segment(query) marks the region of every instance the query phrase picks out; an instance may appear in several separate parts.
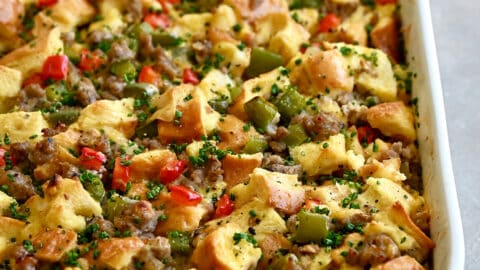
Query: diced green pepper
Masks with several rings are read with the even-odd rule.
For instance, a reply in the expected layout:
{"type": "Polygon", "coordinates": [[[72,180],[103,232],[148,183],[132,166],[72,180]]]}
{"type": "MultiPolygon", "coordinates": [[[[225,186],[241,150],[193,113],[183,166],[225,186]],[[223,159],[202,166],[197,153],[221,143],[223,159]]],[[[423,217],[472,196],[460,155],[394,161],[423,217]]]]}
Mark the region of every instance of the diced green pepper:
{"type": "Polygon", "coordinates": [[[124,210],[128,203],[125,198],[117,194],[114,194],[113,196],[105,200],[103,205],[102,205],[104,217],[111,221],[113,221],[114,217],[120,215],[123,210],[124,210]]]}
{"type": "Polygon", "coordinates": [[[47,116],[48,121],[53,125],[56,125],[60,123],[69,124],[75,122],[78,118],[80,114],[80,109],[72,108],[64,108],[60,110],[55,112],[49,113],[47,116]]]}
{"type": "Polygon", "coordinates": [[[137,72],[135,67],[131,61],[129,60],[123,60],[121,61],[112,63],[110,70],[113,74],[119,77],[125,78],[126,80],[130,80],[136,78],[137,72]]]}
{"type": "Polygon", "coordinates": [[[321,0],[293,0],[290,5],[290,9],[310,8],[315,8],[317,9],[323,6],[323,1],[321,0]]]}
{"type": "Polygon", "coordinates": [[[246,144],[243,149],[243,152],[247,154],[254,154],[256,153],[265,151],[268,147],[268,144],[265,138],[256,136],[253,136],[249,138],[246,144]]]}
{"type": "Polygon", "coordinates": [[[158,136],[158,132],[157,123],[156,121],[153,121],[136,129],[135,133],[138,138],[153,138],[158,136]]]}
{"type": "Polygon", "coordinates": [[[306,102],[304,96],[297,91],[294,87],[289,87],[284,94],[283,94],[276,100],[275,104],[282,117],[289,119],[298,114],[305,108],[306,102]]]}
{"type": "Polygon", "coordinates": [[[297,229],[295,233],[295,239],[297,242],[304,243],[312,242],[319,243],[326,237],[328,230],[328,217],[322,214],[313,213],[304,211],[300,211],[297,216],[298,220],[298,224],[297,229]]]}
{"type": "Polygon", "coordinates": [[[59,83],[55,83],[50,85],[45,88],[45,93],[48,100],[54,102],[60,102],[62,101],[64,97],[64,93],[66,92],[65,86],[63,84],[59,83]]]}
{"type": "Polygon", "coordinates": [[[155,46],[159,45],[163,47],[173,46],[177,46],[181,44],[182,43],[182,39],[174,36],[166,32],[155,32],[153,33],[152,34],[152,41],[155,46]]]}
{"type": "Polygon", "coordinates": [[[247,68],[245,72],[247,78],[252,78],[257,76],[263,73],[270,71],[275,68],[281,66],[283,63],[283,59],[281,55],[271,52],[259,47],[252,48],[250,65],[247,68]]]}
{"type": "Polygon", "coordinates": [[[283,143],[284,142],[289,146],[295,146],[299,145],[308,139],[308,136],[303,127],[301,124],[290,124],[288,128],[289,134],[282,139],[283,143]]]}
{"type": "Polygon", "coordinates": [[[283,255],[278,257],[275,257],[269,269],[276,270],[284,270],[299,269],[298,263],[298,259],[295,255],[290,253],[290,254],[283,255]]]}
{"type": "Polygon", "coordinates": [[[229,88],[231,99],[231,100],[235,100],[242,92],[242,88],[239,86],[234,86],[229,88]]]}
{"type": "Polygon", "coordinates": [[[97,176],[93,176],[95,177],[89,177],[88,181],[84,181],[82,182],[84,187],[96,201],[101,201],[105,194],[105,191],[102,180],[97,176]]]}
{"type": "Polygon", "coordinates": [[[188,232],[172,231],[168,232],[167,233],[167,237],[169,241],[172,253],[181,254],[187,254],[189,253],[191,249],[190,244],[190,236],[188,232]]]}
{"type": "Polygon", "coordinates": [[[125,97],[142,98],[143,98],[154,95],[154,94],[158,94],[159,92],[158,88],[151,84],[147,83],[132,83],[127,85],[126,85],[123,91],[125,97]]]}
{"type": "Polygon", "coordinates": [[[228,107],[230,103],[228,99],[213,99],[215,100],[211,100],[208,102],[211,107],[216,111],[222,114],[225,114],[227,111],[228,107]]]}
{"type": "Polygon", "coordinates": [[[148,34],[153,32],[153,29],[151,25],[147,23],[143,22],[142,23],[136,24],[134,24],[128,28],[127,33],[128,33],[127,35],[131,37],[136,38],[138,39],[141,33],[146,33],[148,34]]]}
{"type": "Polygon", "coordinates": [[[217,6],[219,1],[217,0],[204,0],[200,1],[194,0],[183,0],[185,1],[181,1],[181,4],[177,6],[179,10],[183,11],[185,13],[195,13],[210,12],[213,7],[217,6]]]}
{"type": "Polygon", "coordinates": [[[244,108],[249,119],[254,123],[256,127],[262,131],[266,131],[272,128],[279,121],[278,112],[277,108],[272,104],[267,101],[261,97],[256,97],[245,104],[244,108]]]}

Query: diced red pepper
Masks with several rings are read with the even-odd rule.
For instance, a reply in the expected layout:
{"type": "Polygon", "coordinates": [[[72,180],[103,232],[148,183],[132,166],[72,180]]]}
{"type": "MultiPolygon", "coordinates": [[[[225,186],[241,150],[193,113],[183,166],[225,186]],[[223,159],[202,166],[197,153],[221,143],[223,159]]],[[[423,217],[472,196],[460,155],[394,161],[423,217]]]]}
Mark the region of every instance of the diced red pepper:
{"type": "Polygon", "coordinates": [[[158,80],[160,76],[159,75],[152,67],[153,66],[144,66],[140,72],[138,79],[138,81],[142,83],[146,83],[155,84],[158,80]]]}
{"type": "Polygon", "coordinates": [[[66,78],[68,70],[68,57],[65,55],[52,55],[47,58],[43,64],[42,75],[44,79],[50,79],[61,80],[66,78]]]}
{"type": "Polygon", "coordinates": [[[180,205],[189,206],[195,206],[199,204],[202,200],[202,196],[196,192],[184,186],[178,185],[173,185],[169,187],[171,199],[174,202],[180,205]]]}
{"type": "Polygon", "coordinates": [[[167,14],[163,13],[158,13],[160,14],[154,13],[148,13],[144,18],[144,22],[145,22],[151,25],[155,29],[159,27],[163,29],[167,28],[170,24],[170,20],[167,14]]]}
{"type": "Polygon", "coordinates": [[[3,148],[0,148],[0,166],[2,166],[2,167],[6,165],[6,162],[4,157],[6,152],[7,152],[7,150],[3,148]]]}
{"type": "Polygon", "coordinates": [[[59,1],[57,0],[38,0],[37,5],[39,7],[48,7],[53,5],[57,3],[59,1]]]}
{"type": "Polygon", "coordinates": [[[329,32],[336,28],[340,25],[341,21],[341,20],[337,15],[333,13],[330,13],[326,15],[320,20],[318,27],[318,32],[323,33],[329,32]]]}
{"type": "Polygon", "coordinates": [[[220,198],[216,203],[216,204],[215,218],[224,217],[222,216],[227,216],[233,212],[234,208],[234,204],[230,198],[231,197],[226,194],[225,194],[220,197],[220,198]]]}
{"type": "Polygon", "coordinates": [[[362,126],[357,128],[357,133],[358,139],[361,144],[368,144],[372,143],[375,138],[375,130],[369,126],[362,126]]]}
{"type": "Polygon", "coordinates": [[[323,203],[319,200],[315,199],[307,199],[305,202],[305,209],[309,210],[317,206],[322,204],[323,203]]]}
{"type": "Polygon", "coordinates": [[[396,4],[397,2],[397,0],[376,0],[376,3],[380,5],[392,4],[396,4]]]}
{"type": "Polygon", "coordinates": [[[187,163],[183,160],[174,160],[169,162],[160,169],[159,176],[160,181],[164,184],[168,184],[176,180],[183,172],[187,163]]]}
{"type": "Polygon", "coordinates": [[[125,192],[127,188],[127,184],[130,178],[130,170],[129,166],[126,166],[122,165],[122,160],[119,156],[115,159],[115,163],[113,172],[113,176],[111,185],[112,189],[119,190],[125,192]]]}
{"type": "Polygon", "coordinates": [[[99,53],[93,52],[93,53],[84,48],[81,52],[81,59],[79,64],[79,68],[83,71],[87,71],[87,72],[95,70],[102,66],[103,62],[103,59],[97,54],[99,53]]]}
{"type": "Polygon", "coordinates": [[[83,147],[81,150],[81,154],[80,159],[81,164],[84,168],[92,170],[99,170],[103,164],[107,160],[106,156],[102,152],[93,150],[93,149],[87,147],[83,147]]]}
{"type": "Polygon", "coordinates": [[[189,68],[185,68],[183,72],[183,83],[189,83],[195,85],[197,85],[199,82],[198,74],[196,72],[189,68]]]}
{"type": "Polygon", "coordinates": [[[168,13],[167,4],[168,3],[173,4],[171,5],[176,5],[181,3],[181,0],[156,0],[161,3],[162,8],[162,12],[167,13],[168,13]]]}
{"type": "Polygon", "coordinates": [[[36,73],[32,75],[23,82],[22,87],[26,87],[33,84],[38,84],[43,87],[43,83],[44,81],[42,77],[41,73],[36,73]]]}

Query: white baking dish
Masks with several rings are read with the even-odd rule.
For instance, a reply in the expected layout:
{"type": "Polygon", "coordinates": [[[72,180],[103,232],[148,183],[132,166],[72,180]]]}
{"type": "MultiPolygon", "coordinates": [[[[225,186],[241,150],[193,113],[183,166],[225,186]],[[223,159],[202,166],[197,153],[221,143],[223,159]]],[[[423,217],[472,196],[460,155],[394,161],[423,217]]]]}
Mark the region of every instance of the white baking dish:
{"type": "Polygon", "coordinates": [[[417,76],[413,84],[414,96],[418,97],[419,120],[418,137],[423,168],[423,178],[425,190],[425,197],[431,208],[432,219],[431,230],[431,236],[435,242],[436,246],[433,257],[434,270],[446,269],[450,270],[463,269],[465,260],[464,239],[460,214],[450,156],[442,91],[431,19],[429,0],[400,0],[402,17],[407,51],[407,57],[411,70],[415,72],[417,76]]]}

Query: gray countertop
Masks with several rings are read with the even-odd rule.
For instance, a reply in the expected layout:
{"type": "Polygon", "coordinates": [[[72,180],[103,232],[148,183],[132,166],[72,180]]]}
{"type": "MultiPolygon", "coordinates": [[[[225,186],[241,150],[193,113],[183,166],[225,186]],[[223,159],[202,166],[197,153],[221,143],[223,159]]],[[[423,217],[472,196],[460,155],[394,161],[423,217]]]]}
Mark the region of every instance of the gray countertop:
{"type": "Polygon", "coordinates": [[[480,32],[478,28],[478,23],[480,11],[480,0],[431,0],[432,16],[443,87],[450,145],[454,172],[461,211],[465,238],[466,261],[464,269],[479,270],[480,268],[480,164],[476,164],[476,156],[480,151],[480,144],[477,140],[480,130],[480,88],[480,61],[480,32]]]}

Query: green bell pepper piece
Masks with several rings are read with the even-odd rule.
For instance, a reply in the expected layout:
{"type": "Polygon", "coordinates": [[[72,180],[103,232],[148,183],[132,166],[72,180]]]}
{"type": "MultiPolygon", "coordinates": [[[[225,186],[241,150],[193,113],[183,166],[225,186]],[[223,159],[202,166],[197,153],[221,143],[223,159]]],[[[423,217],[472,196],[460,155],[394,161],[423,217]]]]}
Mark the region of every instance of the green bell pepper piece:
{"type": "Polygon", "coordinates": [[[71,108],[64,108],[60,110],[55,112],[50,113],[47,115],[47,119],[51,124],[56,125],[59,123],[70,124],[76,121],[78,118],[80,114],[81,109],[71,108]]]}
{"type": "Polygon", "coordinates": [[[313,213],[301,210],[297,216],[298,220],[298,224],[297,229],[295,233],[295,240],[300,243],[306,243],[310,242],[321,243],[326,236],[328,232],[328,217],[322,214],[313,213]]]}
{"type": "Polygon", "coordinates": [[[48,100],[54,102],[60,102],[63,100],[66,90],[64,85],[60,83],[55,83],[50,85],[45,88],[45,93],[48,100]]]}
{"type": "Polygon", "coordinates": [[[261,97],[256,97],[245,104],[244,108],[249,119],[253,122],[256,127],[262,131],[266,131],[271,128],[279,121],[278,116],[278,111],[276,107],[261,97]]]}
{"type": "Polygon", "coordinates": [[[158,88],[151,84],[147,83],[132,83],[127,85],[126,85],[123,91],[125,97],[142,98],[148,97],[159,93],[159,92],[158,88]]]}
{"type": "Polygon", "coordinates": [[[242,88],[239,86],[233,86],[228,88],[230,92],[231,100],[234,101],[242,92],[242,88]]]}
{"type": "Polygon", "coordinates": [[[187,254],[191,251],[190,242],[190,236],[188,232],[172,231],[168,232],[167,233],[167,237],[169,241],[172,253],[181,254],[187,254]]]}
{"type": "Polygon", "coordinates": [[[103,205],[102,205],[104,217],[111,221],[113,221],[113,220],[115,216],[119,216],[123,210],[124,210],[128,203],[125,198],[115,193],[112,197],[105,200],[103,205]]]}
{"type": "Polygon", "coordinates": [[[282,138],[282,141],[286,143],[289,146],[295,146],[299,145],[308,139],[308,136],[306,132],[301,124],[292,124],[288,126],[288,131],[289,131],[288,135],[282,138]]]}
{"type": "Polygon", "coordinates": [[[301,94],[292,87],[289,87],[285,93],[283,94],[276,100],[275,104],[282,117],[289,119],[298,114],[304,109],[306,105],[306,101],[303,95],[301,94]]]}
{"type": "Polygon", "coordinates": [[[313,8],[318,9],[318,8],[322,7],[324,1],[322,0],[293,0],[290,6],[290,9],[310,8],[313,8]]]}
{"type": "Polygon", "coordinates": [[[86,180],[82,181],[82,183],[84,187],[96,201],[101,201],[105,194],[105,191],[102,180],[97,176],[92,176],[94,177],[90,177],[86,180]]]}
{"type": "Polygon", "coordinates": [[[151,25],[147,23],[144,22],[140,23],[134,24],[128,28],[127,33],[128,36],[134,38],[138,39],[141,33],[144,33],[149,34],[153,32],[153,29],[151,25]]]}
{"type": "Polygon", "coordinates": [[[247,68],[245,72],[247,78],[252,78],[257,76],[263,73],[270,71],[275,68],[281,66],[283,63],[283,58],[281,55],[271,52],[259,47],[252,48],[250,65],[247,68]]]}
{"type": "Polygon", "coordinates": [[[156,32],[152,33],[152,41],[155,46],[159,45],[163,47],[176,46],[180,45],[182,43],[182,39],[174,36],[166,32],[156,32]]]}
{"type": "Polygon", "coordinates": [[[110,69],[111,73],[112,73],[118,77],[121,77],[127,79],[125,80],[130,80],[136,78],[137,72],[135,67],[131,61],[129,60],[123,60],[121,61],[112,63],[110,69]]]}
{"type": "Polygon", "coordinates": [[[256,153],[265,151],[268,147],[268,144],[265,138],[256,136],[253,136],[249,138],[243,149],[243,152],[247,154],[254,154],[256,153]]]}

